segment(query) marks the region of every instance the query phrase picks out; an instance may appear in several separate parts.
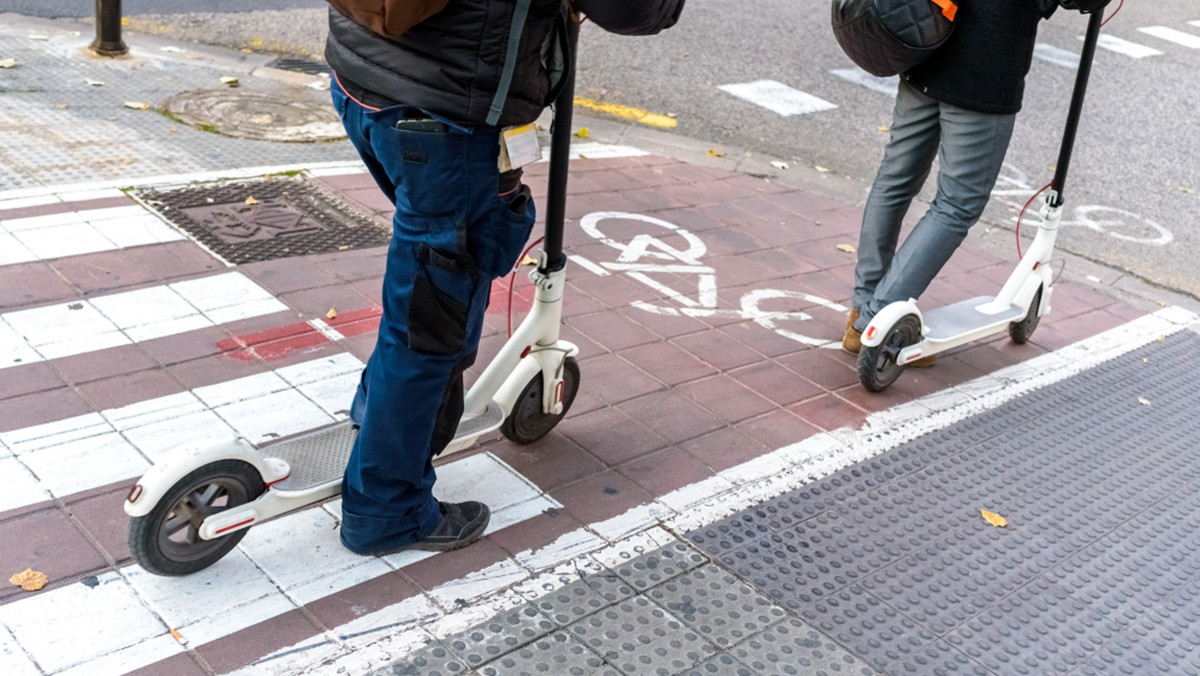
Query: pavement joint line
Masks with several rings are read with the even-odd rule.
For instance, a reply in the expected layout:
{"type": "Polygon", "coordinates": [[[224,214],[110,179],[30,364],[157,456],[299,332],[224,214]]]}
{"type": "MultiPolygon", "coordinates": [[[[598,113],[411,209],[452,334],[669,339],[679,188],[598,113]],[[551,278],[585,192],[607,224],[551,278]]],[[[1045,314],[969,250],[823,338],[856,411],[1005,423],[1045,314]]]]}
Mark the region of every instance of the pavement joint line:
{"type": "MultiPolygon", "coordinates": [[[[406,613],[436,607],[428,601],[451,584],[459,590],[471,587],[460,579],[327,631],[326,642],[317,643],[311,638],[267,655],[233,674],[254,674],[257,666],[289,656],[301,662],[275,665],[277,674],[300,673],[313,666],[354,668],[345,662],[362,659],[365,649],[400,656],[554,591],[584,576],[581,566],[610,565],[673,542],[687,542],[681,535],[837,472],[854,463],[875,457],[902,444],[998,406],[1022,395],[1065,379],[1184,329],[1200,332],[1200,316],[1182,308],[1171,306],[1034,359],[1008,367],[949,390],[962,393],[959,402],[949,405],[944,391],[913,401],[933,403],[912,408],[907,418],[887,417],[885,426],[873,426],[871,418],[858,432],[846,428],[816,435],[718,474],[733,487],[724,492],[671,508],[671,496],[689,494],[687,486],[656,500],[662,510],[643,504],[623,514],[564,535],[540,550],[580,551],[577,556],[532,570],[526,580],[466,600],[468,605],[432,619],[425,615],[405,620],[406,613]],[[404,626],[412,627],[373,642],[370,635],[404,626]],[[621,538],[612,542],[596,535],[605,531],[621,538]],[[587,551],[586,544],[600,541],[605,544],[587,551]],[[345,635],[368,641],[347,642],[345,635]]],[[[513,556],[518,562],[531,560],[537,550],[527,550],[513,556]]],[[[487,577],[494,566],[464,578],[487,577]]]]}

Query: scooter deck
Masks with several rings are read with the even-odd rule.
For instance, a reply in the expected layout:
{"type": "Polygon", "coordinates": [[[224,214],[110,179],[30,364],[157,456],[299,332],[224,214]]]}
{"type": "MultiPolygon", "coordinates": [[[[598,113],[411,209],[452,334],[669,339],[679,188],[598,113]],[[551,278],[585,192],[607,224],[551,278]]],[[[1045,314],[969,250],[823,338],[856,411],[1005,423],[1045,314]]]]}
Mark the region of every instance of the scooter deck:
{"type": "MultiPolygon", "coordinates": [[[[290,468],[289,476],[272,487],[284,491],[301,491],[341,480],[357,435],[357,428],[348,422],[264,445],[259,450],[264,456],[278,458],[287,462],[290,468]]],[[[503,409],[493,400],[482,414],[460,422],[454,441],[475,437],[499,426],[503,420],[503,409]]]]}
{"type": "Polygon", "coordinates": [[[993,302],[996,298],[988,296],[980,296],[947,306],[936,308],[924,314],[924,320],[928,331],[925,335],[926,339],[932,341],[943,341],[959,337],[978,330],[1005,324],[1021,319],[1026,315],[1027,310],[1017,305],[1011,305],[1008,309],[996,314],[987,314],[978,310],[980,306],[993,302]]]}

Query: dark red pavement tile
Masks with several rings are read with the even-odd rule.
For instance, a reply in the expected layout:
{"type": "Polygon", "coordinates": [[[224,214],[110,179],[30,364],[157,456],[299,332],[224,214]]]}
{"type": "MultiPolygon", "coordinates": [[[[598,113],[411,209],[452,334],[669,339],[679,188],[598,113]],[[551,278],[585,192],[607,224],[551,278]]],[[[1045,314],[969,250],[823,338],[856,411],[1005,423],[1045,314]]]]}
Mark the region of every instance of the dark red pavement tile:
{"type": "Polygon", "coordinates": [[[635,350],[629,350],[623,355],[626,359],[661,381],[669,385],[674,385],[699,379],[717,373],[717,369],[697,358],[689,352],[669,342],[661,342],[642,346],[635,350]]]}
{"type": "Polygon", "coordinates": [[[208,674],[192,657],[190,653],[182,653],[133,671],[127,672],[125,676],[202,676],[208,674]]]}
{"type": "MultiPolygon", "coordinates": [[[[1104,309],[1089,311],[1069,318],[1061,317],[1056,320],[1053,315],[1044,317],[1043,321],[1049,320],[1047,326],[1058,330],[1066,336],[1074,338],[1076,341],[1086,339],[1125,324],[1126,320],[1104,309]]],[[[1035,330],[1034,337],[1038,334],[1035,330]]],[[[1040,324],[1038,330],[1042,330],[1040,324]]]]}
{"type": "Polygon", "coordinates": [[[314,340],[312,344],[281,354],[273,354],[262,360],[270,369],[277,369],[313,360],[344,354],[347,350],[342,341],[328,341],[318,342],[314,340]]]}
{"type": "Polygon", "coordinates": [[[382,299],[383,275],[348,282],[348,286],[364,297],[371,305],[382,307],[382,299]]]}
{"type": "MultiPolygon", "coordinates": [[[[895,387],[890,387],[881,392],[871,392],[858,383],[835,391],[836,395],[871,413],[879,412],[910,401],[911,397],[895,387]]],[[[901,379],[908,373],[900,375],[901,379]]]]}
{"type": "Polygon", "coordinates": [[[332,310],[341,313],[372,308],[374,303],[350,287],[342,284],[334,284],[277,295],[279,300],[296,309],[307,318],[323,318],[332,310]]]}
{"type": "MultiPolygon", "coordinates": [[[[640,189],[645,186],[636,177],[618,168],[606,168],[599,170],[587,172],[588,185],[593,186],[599,190],[613,192],[622,192],[640,189]]],[[[569,178],[568,185],[572,184],[569,178]]],[[[641,167],[630,167],[636,169],[641,167]]]]}
{"type": "Polygon", "coordinates": [[[649,375],[614,354],[603,354],[587,361],[586,367],[582,368],[581,381],[591,395],[608,404],[618,404],[643,395],[661,390],[664,386],[649,375]]]}
{"type": "Polygon", "coordinates": [[[70,202],[57,202],[13,209],[0,209],[0,221],[10,220],[77,211],[90,210],[133,205],[133,201],[126,197],[114,197],[70,202]]]}
{"type": "Polygon", "coordinates": [[[417,595],[421,592],[415,585],[403,576],[398,574],[386,574],[357,585],[337,592],[306,605],[306,609],[325,627],[331,629],[339,627],[366,614],[377,611],[417,595]]]}
{"type": "Polygon", "coordinates": [[[361,172],[319,177],[312,180],[331,188],[336,192],[348,190],[371,188],[379,190],[372,176],[367,171],[361,172]]]}
{"type": "Polygon", "coordinates": [[[621,514],[637,506],[651,502],[653,498],[645,489],[629,479],[614,471],[607,471],[570,486],[553,491],[551,496],[563,505],[566,511],[581,522],[589,524],[603,521],[621,514]]]}
{"type": "MultiPolygon", "coordinates": [[[[232,337],[227,326],[213,326],[185,333],[157,338],[139,343],[138,347],[158,363],[166,366],[220,353],[225,350],[217,345],[232,337]]],[[[297,318],[294,313],[288,312],[285,318],[280,316],[286,313],[276,313],[272,315],[277,323],[294,322],[297,318]]]]}
{"type": "Polygon", "coordinates": [[[706,362],[723,371],[729,370],[761,361],[762,355],[738,339],[744,336],[740,332],[737,338],[718,330],[709,330],[672,339],[672,342],[696,356],[700,360],[706,362]]]}
{"type": "Polygon", "coordinates": [[[735,423],[767,412],[776,408],[775,404],[746,387],[736,379],[729,375],[723,374],[701,380],[678,385],[674,390],[682,397],[698,404],[726,423],[735,423]]]}
{"type": "Polygon", "coordinates": [[[563,427],[560,431],[607,465],[613,466],[664,447],[667,442],[639,422],[617,408],[605,408],[584,415],[572,417],[570,425],[563,427]]]}
{"type": "Polygon", "coordinates": [[[0,433],[68,418],[93,412],[92,407],[72,389],[63,387],[0,400],[0,433]]]}
{"type": "Polygon", "coordinates": [[[710,478],[715,473],[705,464],[700,462],[683,450],[676,448],[668,448],[630,461],[618,467],[617,471],[635,482],[646,490],[651,496],[660,497],[685,486],[710,478]]]}
{"type": "Polygon", "coordinates": [[[783,223],[797,220],[797,212],[779,204],[763,198],[767,196],[755,195],[734,200],[733,204],[746,211],[757,218],[783,223]]]}
{"type": "Polygon", "coordinates": [[[951,386],[958,385],[978,378],[987,372],[978,367],[968,359],[961,358],[961,353],[947,353],[938,355],[937,366],[937,377],[951,386]]]}
{"type": "Polygon", "coordinates": [[[730,375],[751,390],[781,406],[786,406],[821,394],[825,391],[818,385],[772,361],[764,361],[729,372],[730,375]]]}
{"type": "MultiPolygon", "coordinates": [[[[0,549],[0,570],[16,573],[28,568],[45,573],[51,582],[47,589],[74,581],[84,574],[95,571],[108,565],[105,560],[59,509],[46,509],[0,523],[0,542],[5,543],[0,549]]],[[[0,587],[0,599],[28,593],[17,586],[6,584],[0,587]]]]}
{"type": "Polygon", "coordinates": [[[0,311],[7,311],[69,298],[78,297],[78,291],[56,273],[48,264],[41,262],[31,262],[0,267],[0,311]]]}
{"type": "Polygon", "coordinates": [[[124,250],[127,257],[138,267],[154,278],[171,281],[186,277],[227,271],[227,267],[191,241],[181,241],[158,245],[132,248],[124,250]]]}
{"type": "Polygon", "coordinates": [[[70,383],[79,384],[153,368],[159,365],[157,361],[143,350],[139,344],[129,344],[57,359],[52,362],[54,366],[70,383]]]}
{"type": "Polygon", "coordinates": [[[608,309],[608,306],[591,296],[569,281],[563,299],[562,311],[564,320],[569,320],[575,316],[584,315],[608,309]]]}
{"type": "Polygon", "coordinates": [[[476,572],[509,558],[508,553],[497,544],[485,537],[462,549],[441,553],[406,566],[401,569],[405,576],[421,589],[428,590],[476,572]]]}
{"type": "Polygon", "coordinates": [[[710,329],[705,323],[692,317],[684,316],[671,316],[632,307],[628,307],[615,310],[620,314],[649,329],[662,338],[674,338],[710,329]]]}
{"type": "Polygon", "coordinates": [[[839,277],[833,276],[826,270],[809,273],[804,273],[793,278],[794,286],[787,287],[804,291],[847,307],[851,307],[851,298],[853,290],[853,282],[848,283],[839,277]]]}
{"type": "Polygon", "coordinates": [[[811,349],[776,358],[780,364],[826,390],[834,390],[858,382],[856,357],[845,353],[840,350],[822,349],[811,349]]]}
{"type": "Polygon", "coordinates": [[[681,444],[678,448],[715,472],[720,472],[761,456],[773,450],[746,431],[735,428],[725,428],[681,444]]]}
{"type": "Polygon", "coordinates": [[[572,291],[576,289],[596,300],[605,308],[617,308],[624,307],[635,301],[648,302],[658,300],[662,293],[623,275],[615,274],[604,276],[597,276],[581,270],[578,275],[571,278],[572,291]]]}
{"type": "Polygon", "coordinates": [[[758,418],[747,421],[736,426],[737,430],[747,433],[768,446],[771,451],[803,440],[812,436],[820,431],[817,427],[811,424],[794,414],[784,410],[779,410],[758,418]]]}
{"type": "Polygon", "coordinates": [[[566,204],[566,218],[571,221],[576,221],[591,213],[608,211],[629,213],[638,211],[643,207],[640,202],[628,198],[624,192],[617,192],[608,191],[602,192],[582,194],[574,196],[566,204]]]}
{"type": "MultiPolygon", "coordinates": [[[[969,273],[980,268],[997,264],[1002,264],[1006,261],[977,251],[966,246],[961,246],[954,253],[950,259],[942,268],[941,275],[950,275],[961,272],[969,273]]],[[[1013,256],[1011,263],[1015,263],[1015,250],[1013,256]]]]}
{"type": "Polygon", "coordinates": [[[228,381],[261,373],[267,368],[261,360],[250,358],[235,358],[235,355],[244,355],[240,352],[234,352],[208,356],[172,365],[166,368],[167,372],[189,390],[228,381]]]}
{"type": "Polygon", "coordinates": [[[391,214],[395,208],[389,198],[377,186],[373,185],[345,190],[338,193],[341,197],[352,200],[370,212],[383,212],[391,214]]]}
{"type": "MultiPolygon", "coordinates": [[[[611,355],[609,351],[575,328],[572,323],[565,323],[560,326],[559,335],[560,340],[566,341],[578,347],[579,353],[577,357],[582,364],[585,360],[590,360],[603,355],[611,355]]],[[[589,377],[586,372],[583,377],[589,377]]]]}
{"type": "Polygon", "coordinates": [[[764,196],[764,201],[780,206],[795,214],[809,215],[850,208],[845,203],[837,201],[815,194],[810,191],[797,191],[778,192],[764,196]]]}
{"type": "Polygon", "coordinates": [[[1086,313],[1093,310],[1106,307],[1114,302],[1113,298],[1085,285],[1067,282],[1054,285],[1051,300],[1054,313],[1061,316],[1069,316],[1086,313]]]}
{"type": "Polygon", "coordinates": [[[163,369],[156,368],[90,382],[79,386],[80,392],[92,402],[97,411],[118,408],[146,400],[184,392],[185,388],[163,369]]]}
{"type": "Polygon", "coordinates": [[[583,524],[563,509],[555,509],[489,534],[486,539],[496,544],[509,553],[514,555],[526,551],[546,547],[564,534],[583,528],[583,524]]]}
{"type": "Polygon", "coordinates": [[[1160,308],[1155,307],[1151,308],[1143,308],[1128,304],[1124,302],[1116,302],[1104,308],[1105,311],[1127,322],[1139,319],[1155,311],[1160,308]]]}
{"type": "Polygon", "coordinates": [[[341,281],[353,281],[374,278],[381,278],[385,269],[386,246],[354,251],[352,255],[337,256],[321,260],[317,265],[335,278],[341,281]]]}
{"type": "Polygon", "coordinates": [[[123,505],[128,491],[128,486],[118,490],[72,502],[68,506],[71,513],[75,518],[109,556],[119,564],[131,559],[128,543],[129,518],[124,511],[123,505]]]}
{"type": "MultiPolygon", "coordinates": [[[[1006,339],[992,343],[978,343],[966,345],[964,350],[955,353],[953,357],[959,359],[984,373],[991,373],[1033,357],[1044,352],[1041,348],[1029,343],[1022,347],[1022,352],[1026,352],[1027,356],[1022,356],[1016,351],[1002,349],[998,346],[1002,343],[1012,343],[1006,339]]],[[[935,372],[940,368],[943,355],[937,355],[937,363],[931,369],[909,369],[904,373],[923,371],[935,372]]]]}
{"type": "Polygon", "coordinates": [[[640,187],[660,187],[665,188],[675,185],[679,185],[694,182],[697,177],[693,174],[689,174],[679,171],[681,165],[677,164],[669,165],[642,165],[623,169],[619,172],[629,177],[640,187]]]}
{"type": "Polygon", "coordinates": [[[543,490],[551,490],[603,471],[605,467],[596,457],[560,436],[575,428],[574,406],[571,412],[551,434],[536,442],[526,445],[518,445],[504,440],[488,449],[520,474],[543,490]]]}
{"type": "Polygon", "coordinates": [[[321,631],[301,609],[295,609],[241,630],[233,634],[196,647],[195,650],[216,673],[227,673],[241,668],[273,652],[319,635],[321,631]]]}
{"type": "Polygon", "coordinates": [[[827,431],[845,427],[856,429],[860,428],[868,415],[866,411],[832,394],[825,394],[789,407],[790,411],[810,423],[827,431]]]}
{"type": "Polygon", "coordinates": [[[152,283],[159,279],[132,259],[125,250],[117,250],[69,257],[53,261],[49,264],[86,296],[130,286],[152,283]]]}
{"type": "Polygon", "coordinates": [[[369,358],[374,349],[377,339],[377,333],[373,332],[347,338],[338,342],[342,347],[365,363],[369,358]]]}
{"type": "Polygon", "coordinates": [[[690,401],[685,394],[670,390],[664,390],[622,403],[617,407],[640,422],[672,445],[701,435],[724,426],[725,422],[690,401]]]}
{"type": "Polygon", "coordinates": [[[918,399],[927,395],[942,391],[957,383],[952,382],[953,374],[949,378],[945,378],[939,370],[940,364],[935,363],[932,367],[922,368],[909,367],[891,387],[899,393],[911,400],[918,399]]]}
{"type": "Polygon", "coordinates": [[[786,287],[786,280],[793,276],[818,270],[818,266],[798,256],[789,253],[785,248],[773,247],[744,254],[738,259],[750,261],[774,272],[774,277],[770,278],[777,281],[777,285],[786,287]]]}
{"type": "Polygon", "coordinates": [[[701,217],[694,226],[689,227],[685,224],[679,224],[689,230],[701,231],[700,224],[709,221],[719,223],[721,228],[737,228],[749,221],[758,220],[757,216],[736,205],[733,201],[725,201],[716,203],[697,206],[692,211],[682,210],[677,218],[685,218],[687,213],[695,213],[701,217]]]}
{"type": "Polygon", "coordinates": [[[278,295],[311,288],[336,284],[337,280],[332,274],[320,268],[311,257],[295,257],[242,264],[238,266],[238,270],[250,277],[273,294],[278,295]]]}
{"type": "Polygon", "coordinates": [[[617,313],[605,312],[573,317],[571,323],[572,327],[587,336],[606,350],[617,352],[659,341],[660,337],[648,329],[617,313]]]}
{"type": "Polygon", "coordinates": [[[634,211],[640,213],[665,211],[679,208],[692,207],[704,201],[704,196],[689,186],[664,185],[653,187],[622,191],[622,197],[634,203],[636,207],[634,211]]]}
{"type": "Polygon", "coordinates": [[[54,369],[45,362],[33,362],[5,368],[0,379],[0,400],[28,394],[62,387],[66,384],[54,369]]]}
{"type": "Polygon", "coordinates": [[[760,262],[752,256],[748,256],[744,253],[740,253],[708,258],[706,262],[718,271],[717,277],[721,286],[747,286],[760,288],[765,287],[776,287],[788,277],[800,271],[780,270],[775,267],[760,262]]]}

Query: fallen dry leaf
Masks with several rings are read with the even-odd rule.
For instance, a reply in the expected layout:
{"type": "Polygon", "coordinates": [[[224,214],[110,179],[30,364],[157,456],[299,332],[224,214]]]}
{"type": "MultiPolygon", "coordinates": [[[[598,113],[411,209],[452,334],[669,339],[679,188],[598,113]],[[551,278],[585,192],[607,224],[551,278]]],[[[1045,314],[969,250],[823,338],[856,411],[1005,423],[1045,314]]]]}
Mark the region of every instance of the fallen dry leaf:
{"type": "Polygon", "coordinates": [[[985,510],[981,509],[981,513],[984,519],[990,524],[997,527],[1007,527],[1007,521],[1001,515],[985,510]]]}
{"type": "Polygon", "coordinates": [[[881,132],[889,132],[890,128],[887,126],[878,126],[877,129],[881,132]]]}
{"type": "Polygon", "coordinates": [[[16,58],[7,58],[0,61],[0,68],[12,68],[16,67],[18,62],[16,58]]]}
{"type": "Polygon", "coordinates": [[[123,103],[126,108],[137,110],[146,110],[150,107],[148,103],[142,102],[128,102],[123,103]]]}
{"type": "Polygon", "coordinates": [[[1193,190],[1183,186],[1180,186],[1180,190],[1185,194],[1190,194],[1194,191],[1193,190]]]}
{"type": "Polygon", "coordinates": [[[65,109],[67,108],[67,104],[63,103],[56,104],[56,109],[61,109],[59,110],[65,109]]]}
{"type": "Polygon", "coordinates": [[[220,83],[228,86],[232,88],[237,88],[240,83],[237,77],[228,76],[220,77],[220,83]]]}
{"type": "Polygon", "coordinates": [[[581,138],[588,138],[590,134],[588,127],[581,127],[575,134],[576,137],[581,138]]]}
{"type": "Polygon", "coordinates": [[[726,155],[725,151],[721,149],[709,149],[706,153],[710,156],[720,158],[726,155]]]}
{"type": "Polygon", "coordinates": [[[830,171],[829,169],[822,166],[816,165],[814,165],[814,167],[818,172],[823,173],[829,173],[830,171]]]}
{"type": "Polygon", "coordinates": [[[85,80],[87,85],[96,87],[105,85],[106,82],[89,78],[85,80]]]}
{"type": "Polygon", "coordinates": [[[1152,406],[1151,402],[1147,399],[1143,397],[1139,396],[1138,399],[1138,403],[1144,406],[1152,406]]]}
{"type": "Polygon", "coordinates": [[[254,205],[259,203],[260,202],[256,199],[252,197],[247,197],[244,202],[245,204],[250,205],[254,205]]]}
{"type": "Polygon", "coordinates": [[[1161,336],[1157,338],[1156,341],[1160,343],[1165,343],[1166,338],[1164,337],[1166,336],[1161,336]]]}
{"type": "Polygon", "coordinates": [[[35,591],[39,590],[47,584],[48,578],[44,573],[27,568],[26,570],[10,577],[10,583],[20,586],[23,590],[30,591],[35,591]]]}
{"type": "Polygon", "coordinates": [[[844,244],[839,244],[835,247],[839,250],[846,253],[856,253],[856,248],[852,245],[842,243],[844,244]]]}
{"type": "Polygon", "coordinates": [[[329,319],[334,319],[337,315],[337,313],[335,308],[331,307],[331,309],[326,313],[326,317],[329,319]]]}

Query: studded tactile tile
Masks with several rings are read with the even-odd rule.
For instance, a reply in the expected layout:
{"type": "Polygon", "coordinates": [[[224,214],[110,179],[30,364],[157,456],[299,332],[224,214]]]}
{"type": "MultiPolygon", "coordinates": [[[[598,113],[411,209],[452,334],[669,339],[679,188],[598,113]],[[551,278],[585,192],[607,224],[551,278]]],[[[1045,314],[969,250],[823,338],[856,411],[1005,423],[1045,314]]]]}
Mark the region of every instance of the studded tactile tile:
{"type": "Polygon", "coordinates": [[[451,676],[468,673],[469,668],[442,643],[434,641],[404,656],[397,658],[389,665],[370,672],[370,676],[451,676]]]}
{"type": "Polygon", "coordinates": [[[857,676],[874,676],[876,672],[863,661],[839,646],[824,635],[802,621],[792,618],[776,624],[736,645],[730,652],[738,661],[749,666],[753,673],[765,676],[771,675],[806,676],[831,676],[835,674],[845,674],[857,676]]]}
{"type": "Polygon", "coordinates": [[[700,636],[660,606],[643,596],[635,596],[569,626],[570,633],[600,655],[624,675],[674,673],[695,666],[717,652],[714,645],[700,636]]]}
{"type": "Polygon", "coordinates": [[[600,573],[588,575],[538,599],[534,604],[536,608],[558,626],[565,626],[599,611],[634,595],[634,590],[614,572],[607,570],[600,573]]]}
{"type": "Polygon", "coordinates": [[[627,562],[612,567],[613,571],[632,588],[639,593],[707,562],[707,558],[683,542],[677,540],[669,545],[633,558],[627,562]]]}
{"type": "Polygon", "coordinates": [[[1200,388],[1187,366],[1200,354],[1198,336],[1185,331],[902,445],[886,453],[688,534],[688,538],[722,566],[882,671],[889,673],[1200,673],[1200,515],[1200,421],[1195,414],[1200,388]],[[980,517],[983,508],[1006,517],[1008,528],[993,528],[980,517]]]}
{"type": "Polygon", "coordinates": [[[527,603],[513,610],[490,619],[466,631],[448,637],[441,642],[471,667],[476,667],[539,639],[558,627],[547,618],[532,604],[527,603]]]}
{"type": "Polygon", "coordinates": [[[722,653],[712,657],[687,671],[681,672],[680,676],[757,676],[756,672],[740,662],[727,653],[722,653]]]}
{"type": "Polygon", "coordinates": [[[478,669],[477,673],[487,676],[620,676],[616,670],[609,666],[597,655],[565,631],[558,631],[516,651],[508,654],[478,669]]]}
{"type": "Polygon", "coordinates": [[[719,647],[728,647],[786,617],[785,612],[732,575],[716,566],[707,565],[690,571],[649,590],[647,595],[687,625],[719,647]]]}

